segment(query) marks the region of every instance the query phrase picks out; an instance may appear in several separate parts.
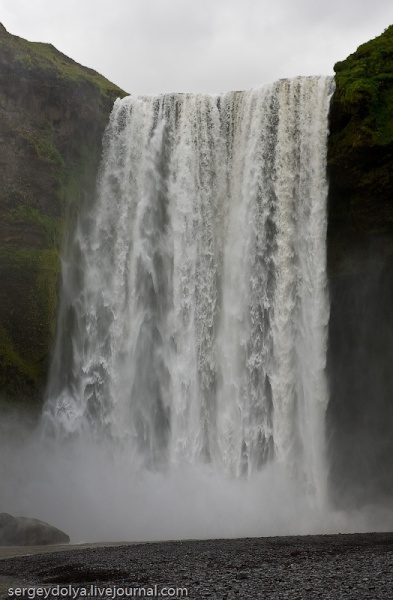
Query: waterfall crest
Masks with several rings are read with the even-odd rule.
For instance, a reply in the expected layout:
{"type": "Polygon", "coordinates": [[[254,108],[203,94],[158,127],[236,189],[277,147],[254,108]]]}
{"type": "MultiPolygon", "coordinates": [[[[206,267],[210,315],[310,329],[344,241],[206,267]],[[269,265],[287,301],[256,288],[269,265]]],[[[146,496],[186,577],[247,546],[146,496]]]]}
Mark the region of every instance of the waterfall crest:
{"type": "Polygon", "coordinates": [[[324,417],[328,399],[325,371],[327,326],[329,314],[326,274],[326,148],[328,107],[333,88],[333,78],[307,77],[281,81],[249,91],[214,95],[173,94],[154,97],[129,97],[116,101],[105,136],[103,158],[96,203],[80,217],[68,258],[64,258],[62,301],[57,342],[47,393],[44,422],[60,436],[106,438],[149,467],[208,463],[229,476],[251,476],[266,464],[277,463],[287,470],[323,504],[326,491],[324,417]]]}

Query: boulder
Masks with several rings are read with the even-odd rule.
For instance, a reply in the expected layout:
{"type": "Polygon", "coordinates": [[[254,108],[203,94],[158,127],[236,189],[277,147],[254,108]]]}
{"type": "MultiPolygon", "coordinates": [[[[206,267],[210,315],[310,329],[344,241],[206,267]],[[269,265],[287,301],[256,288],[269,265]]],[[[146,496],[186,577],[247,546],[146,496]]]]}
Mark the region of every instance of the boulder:
{"type": "Polygon", "coordinates": [[[27,546],[40,545],[67,544],[70,540],[68,535],[55,527],[37,519],[22,517],[15,517],[6,513],[0,513],[0,546],[27,546]]]}

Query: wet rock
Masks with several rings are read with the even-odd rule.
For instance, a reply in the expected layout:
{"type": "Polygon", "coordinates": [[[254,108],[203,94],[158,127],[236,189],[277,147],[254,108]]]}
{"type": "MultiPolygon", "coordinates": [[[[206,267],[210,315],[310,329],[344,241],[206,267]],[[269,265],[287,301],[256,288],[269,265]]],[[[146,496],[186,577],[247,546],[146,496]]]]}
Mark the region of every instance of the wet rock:
{"type": "Polygon", "coordinates": [[[5,546],[27,546],[40,545],[67,544],[70,540],[67,534],[53,526],[37,519],[22,517],[15,517],[7,513],[0,513],[0,545],[5,546]]]}

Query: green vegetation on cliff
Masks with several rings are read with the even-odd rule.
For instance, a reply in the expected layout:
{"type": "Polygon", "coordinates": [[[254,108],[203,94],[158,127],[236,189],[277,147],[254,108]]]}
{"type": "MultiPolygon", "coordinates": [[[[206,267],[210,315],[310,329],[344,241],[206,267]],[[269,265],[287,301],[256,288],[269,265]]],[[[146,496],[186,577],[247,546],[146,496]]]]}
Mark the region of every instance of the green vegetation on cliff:
{"type": "MultiPolygon", "coordinates": [[[[117,86],[95,71],[87,67],[81,65],[59,51],[51,44],[36,42],[31,42],[19,37],[9,34],[0,22],[0,52],[8,55],[13,63],[26,72],[34,73],[33,77],[37,77],[37,71],[46,75],[47,79],[67,79],[74,84],[78,84],[86,82],[95,86],[99,89],[101,94],[112,100],[117,97],[123,97],[126,93],[117,86]]],[[[46,83],[50,86],[50,80],[46,83]]]]}
{"type": "Polygon", "coordinates": [[[330,134],[328,146],[328,164],[330,184],[329,201],[329,238],[335,241],[329,254],[329,265],[331,273],[356,266],[354,261],[348,261],[348,245],[357,246],[359,254],[367,252],[370,244],[383,245],[383,252],[393,253],[393,37],[393,26],[389,26],[382,35],[360,46],[355,53],[335,65],[336,90],[332,100],[330,114],[330,134]]]}
{"type": "Polygon", "coordinates": [[[33,43],[10,34],[0,24],[0,161],[2,165],[0,176],[0,400],[7,398],[11,401],[39,399],[46,377],[50,352],[55,330],[60,264],[59,252],[65,232],[70,226],[82,202],[94,193],[96,174],[101,155],[101,139],[115,99],[126,95],[123,91],[94,71],[78,64],[58,51],[51,44],[33,43]]]}
{"type": "Polygon", "coordinates": [[[388,499],[390,506],[393,495],[392,459],[393,453],[393,374],[392,370],[393,356],[393,26],[389,26],[382,35],[360,46],[355,53],[336,65],[336,90],[331,102],[328,149],[329,192],[327,249],[329,278],[330,311],[328,355],[328,369],[330,397],[327,415],[327,428],[329,435],[330,486],[333,497],[339,504],[358,508],[363,502],[368,505],[388,499]]]}
{"type": "Polygon", "coordinates": [[[345,115],[349,120],[347,125],[349,129],[342,138],[346,145],[378,144],[385,145],[393,142],[393,26],[390,26],[381,36],[360,46],[357,51],[345,60],[335,65],[337,91],[334,102],[341,102],[345,115]]]}

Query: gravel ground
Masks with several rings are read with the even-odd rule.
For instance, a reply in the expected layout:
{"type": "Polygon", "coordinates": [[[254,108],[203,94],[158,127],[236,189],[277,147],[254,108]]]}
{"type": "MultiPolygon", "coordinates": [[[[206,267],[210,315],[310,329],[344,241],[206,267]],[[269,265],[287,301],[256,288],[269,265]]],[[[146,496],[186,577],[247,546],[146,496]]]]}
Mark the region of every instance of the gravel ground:
{"type": "Polygon", "coordinates": [[[88,548],[0,559],[0,580],[3,586],[2,598],[32,598],[127,597],[177,597],[223,599],[335,599],[375,599],[393,600],[393,533],[373,533],[369,534],[336,535],[166,542],[104,547],[98,546],[88,548]],[[16,585],[27,588],[24,592],[15,589],[16,585]],[[14,588],[14,594],[8,591],[9,586],[14,588]]]}

